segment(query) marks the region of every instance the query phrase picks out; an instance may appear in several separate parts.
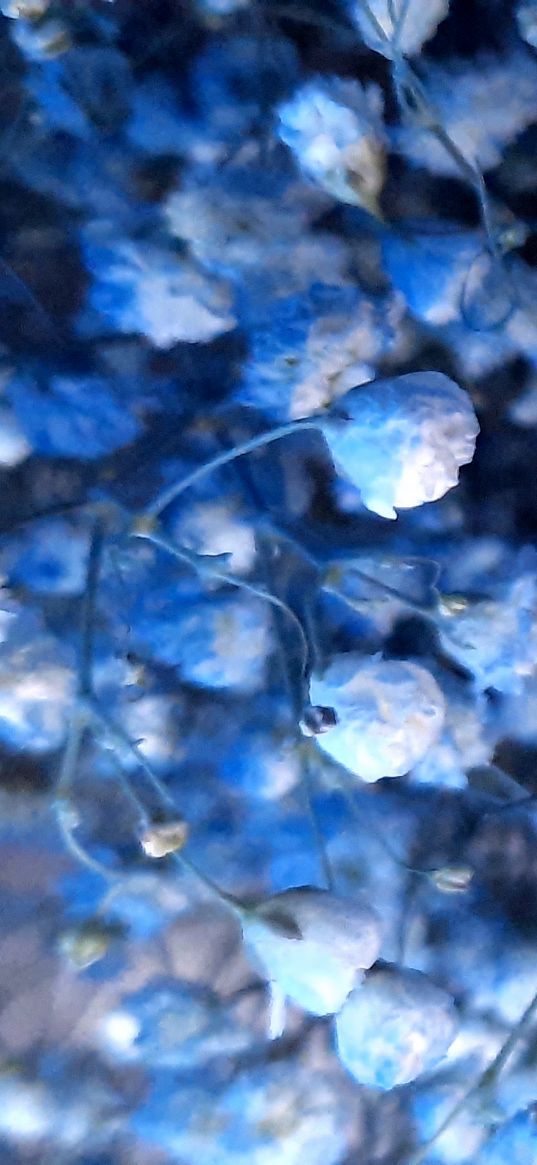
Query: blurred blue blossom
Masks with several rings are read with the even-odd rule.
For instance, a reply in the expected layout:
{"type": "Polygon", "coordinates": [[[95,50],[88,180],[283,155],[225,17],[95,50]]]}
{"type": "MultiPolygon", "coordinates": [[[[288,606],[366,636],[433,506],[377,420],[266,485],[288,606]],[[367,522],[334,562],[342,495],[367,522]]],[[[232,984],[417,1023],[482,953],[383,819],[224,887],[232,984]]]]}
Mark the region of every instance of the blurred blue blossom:
{"type": "Polygon", "coordinates": [[[141,431],[139,421],[117,400],[112,386],[97,375],[53,375],[46,387],[40,387],[36,381],[26,375],[14,375],[7,385],[6,391],[22,429],[33,450],[43,456],[79,458],[83,461],[100,458],[133,441],[141,431]]]}
{"type": "Polygon", "coordinates": [[[9,1165],[369,1165],[534,1164],[537,890],[535,783],[537,732],[536,485],[535,16],[532,3],[371,0],[303,4],[216,0],[132,4],[127,0],[0,0],[0,472],[2,496],[0,552],[0,1157],[9,1165]]]}

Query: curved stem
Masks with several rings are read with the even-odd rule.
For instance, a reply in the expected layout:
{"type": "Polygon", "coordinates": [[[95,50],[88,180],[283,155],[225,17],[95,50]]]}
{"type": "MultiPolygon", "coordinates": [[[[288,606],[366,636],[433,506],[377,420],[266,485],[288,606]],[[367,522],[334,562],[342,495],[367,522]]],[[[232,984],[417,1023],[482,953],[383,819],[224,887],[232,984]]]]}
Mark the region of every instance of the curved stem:
{"type": "Polygon", "coordinates": [[[201,577],[205,576],[243,590],[263,600],[278,609],[291,621],[299,639],[301,655],[301,672],[305,675],[308,657],[308,645],[305,633],[299,618],[285,602],[264,588],[232,574],[211,566],[210,556],[201,556],[191,552],[184,548],[175,544],[159,531],[132,531],[131,536],[147,541],[192,567],[201,577]]]}
{"type": "Polygon", "coordinates": [[[80,863],[93,872],[98,874],[108,881],[114,881],[117,875],[92,857],[77,839],[74,834],[77,824],[76,812],[72,800],[72,789],[74,776],[78,763],[83,738],[87,725],[87,718],[78,710],[73,716],[70,725],[55,796],[54,807],[58,828],[67,850],[80,863]]]}
{"type": "Polygon", "coordinates": [[[231,449],[224,451],[205,463],[198,467],[180,481],[173,484],[161,492],[154,501],[145,508],[141,518],[158,518],[165,509],[188,488],[207,475],[222,466],[246,454],[254,451],[298,431],[306,429],[317,430],[322,427],[322,421],[319,419],[290,422],[258,435],[231,449]]]}
{"type": "MultiPolygon", "coordinates": [[[[132,741],[124,729],[103,711],[95,698],[91,698],[89,704],[95,716],[106,728],[110,733],[112,740],[130,751],[150,782],[152,787],[165,807],[165,812],[172,811],[173,818],[177,820],[177,809],[173,800],[160,779],[147,761],[134,741],[132,741]]],[[[193,862],[182,854],[174,853],[168,855],[172,861],[191,874],[222,903],[231,909],[236,916],[242,918],[247,908],[237,897],[223,890],[207,875],[200,870],[193,862]]],[[[142,825],[147,828],[151,823],[151,819],[138,795],[130,786],[124,777],[123,786],[128,789],[130,798],[138,811],[142,825]]],[[[119,758],[117,758],[118,769],[121,767],[119,758]]]]}
{"type": "MultiPolygon", "coordinates": [[[[154,791],[162,802],[177,815],[177,810],[173,799],[151,765],[147,760],[135,741],[131,740],[128,734],[101,706],[95,696],[91,695],[88,700],[88,705],[96,720],[102,724],[110,735],[113,742],[130,752],[146,776],[154,791]]],[[[145,809],[131,789],[131,796],[135,798],[139,808],[143,811],[144,818],[143,825],[149,825],[149,818],[145,809]]]]}

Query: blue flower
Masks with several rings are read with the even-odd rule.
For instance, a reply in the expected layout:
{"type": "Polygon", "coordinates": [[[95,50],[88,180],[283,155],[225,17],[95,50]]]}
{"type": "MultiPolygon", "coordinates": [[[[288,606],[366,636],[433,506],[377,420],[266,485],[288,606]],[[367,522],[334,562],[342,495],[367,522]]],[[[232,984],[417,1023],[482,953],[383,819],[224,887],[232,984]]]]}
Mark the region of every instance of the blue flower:
{"type": "Polygon", "coordinates": [[[28,377],[16,376],[8,384],[7,393],[25,436],[35,452],[46,457],[78,458],[83,461],[101,458],[134,441],[141,432],[141,425],[128,409],[115,398],[113,389],[98,375],[52,375],[46,389],[38,387],[37,383],[28,377]]]}

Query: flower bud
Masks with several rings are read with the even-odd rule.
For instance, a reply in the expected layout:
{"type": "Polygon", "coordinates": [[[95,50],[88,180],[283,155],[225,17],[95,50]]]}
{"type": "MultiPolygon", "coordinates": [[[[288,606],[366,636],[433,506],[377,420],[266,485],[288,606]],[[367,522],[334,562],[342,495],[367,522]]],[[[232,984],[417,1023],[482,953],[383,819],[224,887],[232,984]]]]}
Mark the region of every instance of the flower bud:
{"type": "Polygon", "coordinates": [[[154,824],[146,830],[141,838],[141,846],[148,857],[158,859],[182,849],[188,837],[188,826],[184,820],[180,820],[158,824],[154,824]]]}
{"type": "Polygon", "coordinates": [[[259,904],[246,913],[243,922],[243,935],[245,943],[267,980],[276,985],[285,997],[314,1015],[329,1015],[339,1010],[364,968],[369,968],[378,956],[380,945],[380,926],[376,914],[360,902],[326,890],[305,886],[287,890],[259,904]]]}

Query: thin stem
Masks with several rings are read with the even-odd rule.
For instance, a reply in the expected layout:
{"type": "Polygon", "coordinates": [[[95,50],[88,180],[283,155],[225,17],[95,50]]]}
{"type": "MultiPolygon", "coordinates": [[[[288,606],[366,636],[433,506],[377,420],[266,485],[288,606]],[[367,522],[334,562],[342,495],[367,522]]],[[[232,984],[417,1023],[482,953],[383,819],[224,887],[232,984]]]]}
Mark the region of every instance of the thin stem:
{"type": "Polygon", "coordinates": [[[402,0],[399,11],[396,15],[394,23],[394,45],[399,52],[399,42],[408,13],[410,5],[410,0],[402,0]]]}
{"type": "Polygon", "coordinates": [[[432,1137],[413,1154],[408,1160],[407,1165],[419,1165],[425,1158],[429,1151],[468,1103],[484,1091],[490,1088],[496,1081],[519,1040],[523,1037],[526,1031],[537,1012],[537,993],[536,993],[490,1064],[478,1077],[442,1122],[432,1137]]]}
{"type": "MultiPolygon", "coordinates": [[[[136,743],[129,736],[122,726],[113,719],[101,706],[95,696],[90,696],[88,702],[90,708],[96,720],[102,724],[109,733],[113,743],[129,751],[147,778],[152,788],[167,809],[171,809],[176,817],[177,811],[174,801],[161,780],[136,743]]],[[[136,796],[131,789],[131,794],[143,812],[145,825],[149,825],[149,816],[136,796]]]]}
{"type": "Polygon", "coordinates": [[[398,43],[408,5],[403,4],[397,25],[392,38],[387,34],[373,12],[367,0],[359,0],[362,9],[380,38],[393,52],[393,79],[396,92],[403,112],[408,112],[408,104],[402,91],[402,82],[406,83],[413,100],[426,128],[433,133],[467,179],[475,192],[484,229],[490,251],[505,277],[505,271],[500,250],[498,245],[490,207],[490,203],[483,176],[477,166],[472,165],[446,131],[420,80],[412,67],[401,52],[398,43]]]}
{"type": "Polygon", "coordinates": [[[210,893],[231,910],[234,914],[241,922],[250,909],[237,897],[224,890],[208,875],[200,870],[197,865],[183,854],[171,854],[172,860],[196,878],[210,893]]]}
{"type": "Polygon", "coordinates": [[[88,853],[74,835],[73,829],[68,820],[67,814],[64,814],[60,806],[57,810],[58,826],[66,848],[73,858],[86,868],[102,877],[106,882],[114,882],[123,876],[111,870],[88,853]]]}
{"type": "Polygon", "coordinates": [[[75,808],[72,801],[72,790],[76,768],[78,763],[83,738],[87,725],[86,717],[79,712],[75,712],[70,723],[67,741],[62,760],[54,804],[54,808],[58,827],[66,848],[77,861],[93,872],[98,874],[108,881],[114,881],[117,875],[92,857],[75,837],[74,832],[78,823],[75,808]]]}
{"type": "MultiPolygon", "coordinates": [[[[171,810],[173,819],[177,819],[177,807],[161,781],[139,749],[120,725],[116,724],[101,708],[94,697],[90,702],[90,706],[96,718],[101,721],[109,732],[113,741],[129,750],[149,780],[152,787],[166,807],[166,811],[171,810]]],[[[209,876],[204,873],[189,859],[182,854],[173,853],[168,856],[173,862],[191,874],[221,902],[230,908],[236,916],[242,918],[247,908],[238,898],[221,889],[209,876]]],[[[141,800],[125,779],[123,781],[124,788],[128,788],[130,797],[138,811],[142,825],[146,828],[151,824],[151,820],[141,800]]],[[[118,768],[121,768],[120,758],[116,758],[118,768]]]]}
{"type": "MultiPolygon", "coordinates": [[[[388,596],[400,601],[410,609],[414,610],[421,614],[434,619],[436,613],[434,609],[409,598],[395,588],[385,583],[381,580],[377,579],[351,564],[352,573],[365,582],[388,596]]],[[[338,587],[332,586],[328,578],[322,581],[323,587],[348,605],[353,606],[353,600],[346,596],[338,587]]]]}
{"type": "Polygon", "coordinates": [[[81,643],[79,665],[79,695],[86,696],[92,691],[92,679],[94,648],[94,629],[96,600],[100,574],[104,541],[104,525],[102,519],[97,518],[93,527],[87,563],[86,582],[82,614],[81,643]]]}
{"type": "Polygon", "coordinates": [[[308,814],[314,836],[323,878],[326,887],[330,892],[335,890],[335,878],[328,853],[314,799],[314,792],[309,759],[305,755],[302,764],[302,772],[301,783],[308,814]]]}
{"type": "Polygon", "coordinates": [[[180,481],[173,484],[161,492],[154,501],[147,506],[143,512],[142,518],[156,518],[187,489],[207,475],[222,466],[246,454],[266,446],[291,434],[305,429],[318,430],[322,427],[322,421],[319,419],[290,422],[258,435],[231,449],[224,451],[205,463],[198,467],[180,481]]]}
{"type": "Polygon", "coordinates": [[[168,553],[179,560],[187,564],[198,573],[201,577],[205,576],[243,590],[267,602],[279,610],[291,621],[299,639],[301,656],[301,673],[305,675],[308,657],[308,643],[300,620],[287,604],[269,591],[246,580],[212,566],[207,556],[199,556],[172,542],[164,534],[151,531],[145,532],[134,531],[131,536],[145,540],[168,553]]]}

